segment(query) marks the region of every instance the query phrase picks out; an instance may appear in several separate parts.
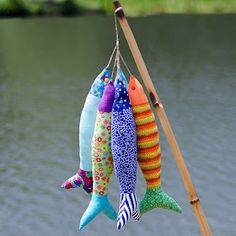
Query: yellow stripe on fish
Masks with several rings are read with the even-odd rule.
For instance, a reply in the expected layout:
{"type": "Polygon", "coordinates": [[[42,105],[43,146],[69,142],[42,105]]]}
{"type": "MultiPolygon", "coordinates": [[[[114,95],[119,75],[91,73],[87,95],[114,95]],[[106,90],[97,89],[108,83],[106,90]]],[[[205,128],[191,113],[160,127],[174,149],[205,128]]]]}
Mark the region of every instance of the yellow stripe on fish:
{"type": "Polygon", "coordinates": [[[132,106],[132,109],[134,113],[141,113],[146,111],[150,109],[149,104],[145,104],[147,103],[136,106],[132,106]]]}
{"type": "Polygon", "coordinates": [[[161,182],[160,178],[161,168],[161,152],[160,148],[159,141],[158,129],[156,124],[154,115],[148,103],[144,103],[146,104],[136,105],[132,107],[133,109],[134,115],[137,131],[137,136],[138,156],[138,160],[140,167],[147,182],[147,189],[153,189],[160,186],[161,182]]]}

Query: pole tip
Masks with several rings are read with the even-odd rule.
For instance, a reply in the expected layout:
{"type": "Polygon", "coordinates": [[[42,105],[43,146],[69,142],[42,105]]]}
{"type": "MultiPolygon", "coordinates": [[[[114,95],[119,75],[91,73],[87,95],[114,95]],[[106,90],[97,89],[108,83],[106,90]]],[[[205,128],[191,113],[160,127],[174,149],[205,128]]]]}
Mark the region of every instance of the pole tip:
{"type": "Polygon", "coordinates": [[[123,9],[119,1],[114,1],[115,12],[117,16],[117,17],[122,18],[125,16],[123,10],[123,9]]]}

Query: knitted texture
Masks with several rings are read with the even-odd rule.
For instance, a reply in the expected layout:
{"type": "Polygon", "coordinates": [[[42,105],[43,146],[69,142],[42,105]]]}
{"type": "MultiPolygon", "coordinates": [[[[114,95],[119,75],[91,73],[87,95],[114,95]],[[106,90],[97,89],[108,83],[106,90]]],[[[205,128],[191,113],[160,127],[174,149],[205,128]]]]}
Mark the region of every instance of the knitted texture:
{"type": "Polygon", "coordinates": [[[165,193],[163,191],[161,187],[161,152],[159,140],[158,128],[155,119],[154,115],[151,109],[147,98],[141,85],[135,77],[131,76],[130,81],[128,88],[129,95],[133,110],[137,133],[138,158],[138,162],[144,177],[146,181],[147,186],[147,190],[145,195],[140,204],[141,213],[144,213],[152,209],[157,207],[162,208],[173,210],[177,212],[181,212],[181,209],[174,199],[170,197],[165,193]]]}
{"type": "Polygon", "coordinates": [[[100,212],[104,212],[110,219],[115,220],[117,215],[113,207],[109,202],[107,197],[108,191],[108,187],[113,168],[113,165],[111,151],[111,114],[112,106],[114,98],[114,85],[110,81],[105,90],[98,109],[95,128],[92,145],[92,158],[93,180],[93,193],[91,201],[88,207],[82,217],[80,223],[80,230],[84,227],[96,217],[100,212]]]}
{"type": "MultiPolygon", "coordinates": [[[[138,204],[135,204],[135,207],[131,208],[131,201],[127,200],[133,198],[135,203],[137,200],[135,191],[137,168],[137,153],[136,132],[133,114],[131,107],[127,90],[122,81],[118,81],[118,82],[115,88],[115,98],[113,106],[112,117],[112,121],[111,125],[112,129],[111,145],[115,171],[117,177],[119,182],[121,195],[120,199],[120,203],[119,212],[117,220],[117,228],[120,229],[125,225],[130,217],[138,214],[134,214],[139,211],[138,209],[138,204]],[[121,201],[125,198],[124,202],[121,201]],[[126,194],[126,197],[123,195],[126,194]]],[[[139,219],[139,216],[134,218],[139,219]]]]}
{"type": "MultiPolygon", "coordinates": [[[[80,167],[76,174],[64,182],[64,183],[61,187],[68,189],[78,187],[84,185],[79,184],[87,181],[84,178],[84,176],[92,176],[92,171],[91,144],[94,131],[94,127],[96,119],[97,109],[105,88],[108,83],[110,79],[110,72],[108,68],[105,68],[96,78],[93,83],[90,90],[89,94],[88,94],[83,108],[81,114],[79,126],[79,147],[80,163],[80,167]],[[85,170],[86,174],[81,175],[80,172],[85,170]],[[68,184],[70,181],[71,185],[68,184]]],[[[90,188],[85,189],[87,193],[92,193],[92,188],[88,187],[90,188]]],[[[90,184],[88,185],[92,186],[92,178],[90,178],[90,184]]]]}
{"type": "Polygon", "coordinates": [[[147,183],[147,189],[153,189],[161,185],[161,153],[159,141],[158,129],[156,124],[154,115],[148,103],[144,103],[146,104],[133,106],[135,120],[137,131],[138,161],[145,179],[146,179],[147,183]]]}

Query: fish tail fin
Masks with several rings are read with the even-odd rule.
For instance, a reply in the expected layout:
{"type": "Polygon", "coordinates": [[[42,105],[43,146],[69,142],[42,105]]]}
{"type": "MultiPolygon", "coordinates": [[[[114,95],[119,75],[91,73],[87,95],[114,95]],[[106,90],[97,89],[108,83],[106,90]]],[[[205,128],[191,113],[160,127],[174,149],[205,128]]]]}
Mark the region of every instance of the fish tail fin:
{"type": "Polygon", "coordinates": [[[93,182],[92,175],[92,171],[85,171],[81,169],[79,169],[77,173],[65,181],[61,186],[61,188],[67,189],[67,190],[72,188],[83,187],[83,188],[86,192],[91,193],[92,191],[93,182]]]}
{"type": "Polygon", "coordinates": [[[148,188],[143,198],[140,203],[140,208],[141,214],[143,214],[155,208],[161,208],[174,211],[181,214],[182,210],[181,208],[175,200],[164,192],[161,187],[157,187],[157,188],[151,190],[149,189],[148,188]]]}
{"type": "Polygon", "coordinates": [[[128,222],[129,218],[133,217],[135,220],[139,220],[140,219],[140,215],[138,205],[137,197],[135,193],[129,193],[131,194],[126,193],[122,193],[120,196],[120,202],[119,211],[117,219],[117,229],[119,230],[128,222]]]}
{"type": "Polygon", "coordinates": [[[110,219],[114,221],[115,221],[117,217],[117,213],[116,212],[109,201],[107,201],[107,203],[103,210],[103,213],[110,219]]]}
{"type": "Polygon", "coordinates": [[[83,185],[83,180],[81,176],[79,176],[76,172],[76,174],[66,180],[61,186],[61,188],[63,188],[67,190],[73,188],[81,187],[82,183],[83,185]]]}
{"type": "Polygon", "coordinates": [[[141,215],[139,209],[137,209],[133,212],[132,216],[134,219],[138,221],[139,220],[140,220],[141,215]]]}
{"type": "Polygon", "coordinates": [[[89,205],[85,212],[84,213],[81,219],[79,227],[80,231],[82,229],[96,217],[99,213],[103,212],[106,216],[112,220],[116,220],[117,215],[116,212],[109,201],[108,200],[107,195],[102,196],[94,194],[93,194],[89,205]]]}

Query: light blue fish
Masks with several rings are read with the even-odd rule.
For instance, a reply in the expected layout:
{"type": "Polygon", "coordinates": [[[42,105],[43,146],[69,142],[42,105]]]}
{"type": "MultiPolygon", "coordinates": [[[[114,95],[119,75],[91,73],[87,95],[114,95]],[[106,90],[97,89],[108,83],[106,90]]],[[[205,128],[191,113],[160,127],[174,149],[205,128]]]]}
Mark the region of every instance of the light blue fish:
{"type": "Polygon", "coordinates": [[[93,184],[92,171],[91,143],[92,141],[98,106],[106,86],[110,80],[110,70],[106,67],[96,78],[91,87],[89,94],[88,94],[81,114],[79,126],[79,145],[80,163],[80,167],[75,175],[71,177],[64,182],[61,187],[67,189],[79,187],[83,187],[86,192],[91,193],[93,184]]]}

